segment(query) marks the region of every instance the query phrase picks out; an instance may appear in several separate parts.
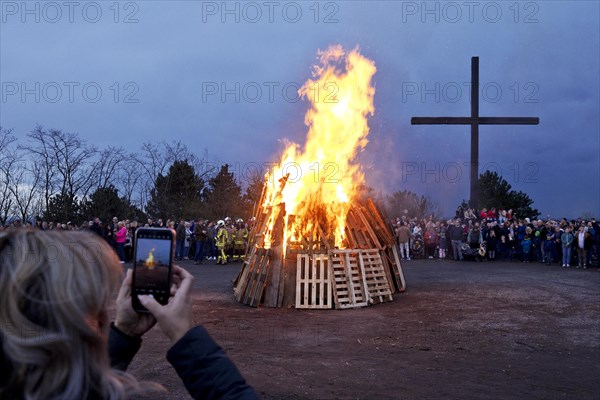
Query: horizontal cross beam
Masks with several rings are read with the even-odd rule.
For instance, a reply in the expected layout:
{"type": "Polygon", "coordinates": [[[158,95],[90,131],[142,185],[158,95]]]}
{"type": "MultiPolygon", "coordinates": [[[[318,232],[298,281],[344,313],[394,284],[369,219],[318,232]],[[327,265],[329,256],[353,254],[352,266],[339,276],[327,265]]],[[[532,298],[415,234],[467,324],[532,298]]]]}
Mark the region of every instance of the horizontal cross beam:
{"type": "Polygon", "coordinates": [[[411,125],[493,125],[539,125],[539,118],[535,117],[458,117],[411,117],[411,125]]]}

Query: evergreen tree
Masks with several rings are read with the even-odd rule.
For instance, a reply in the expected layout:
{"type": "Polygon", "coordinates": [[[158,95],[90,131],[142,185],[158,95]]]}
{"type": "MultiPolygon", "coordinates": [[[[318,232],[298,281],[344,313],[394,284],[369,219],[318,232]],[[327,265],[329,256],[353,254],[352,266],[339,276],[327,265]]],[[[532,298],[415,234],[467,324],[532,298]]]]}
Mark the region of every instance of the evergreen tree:
{"type": "Polygon", "coordinates": [[[147,212],[149,216],[155,219],[161,218],[178,220],[182,218],[187,220],[197,218],[201,211],[201,204],[199,194],[204,185],[203,181],[195,172],[193,167],[185,160],[174,161],[166,175],[159,174],[156,179],[154,187],[150,193],[150,199],[147,206],[147,212]]]}
{"type": "Polygon", "coordinates": [[[514,191],[508,182],[495,172],[490,171],[486,171],[480,175],[479,182],[479,205],[480,209],[486,208],[488,209],[493,208],[512,209],[514,214],[520,218],[536,218],[540,214],[538,210],[531,207],[534,202],[527,194],[521,191],[514,191]]]}
{"type": "Polygon", "coordinates": [[[103,221],[110,221],[115,216],[122,220],[125,219],[145,221],[146,217],[144,213],[138,208],[131,204],[123,198],[118,196],[118,191],[114,186],[110,185],[107,187],[98,188],[90,197],[88,201],[82,202],[81,208],[83,216],[90,220],[95,217],[99,217],[103,221]]]}
{"type": "Polygon", "coordinates": [[[80,205],[77,197],[66,193],[60,193],[51,197],[49,201],[48,206],[44,214],[44,219],[53,222],[66,223],[69,221],[79,224],[83,221],[80,211],[80,205]]]}
{"type": "Polygon", "coordinates": [[[252,216],[256,212],[256,207],[260,207],[262,205],[257,204],[260,200],[264,188],[265,182],[265,177],[259,174],[254,174],[250,179],[250,181],[243,197],[244,209],[243,218],[247,219],[252,216]]]}
{"type": "Polygon", "coordinates": [[[248,214],[244,209],[241,193],[242,191],[240,185],[238,185],[234,177],[234,173],[229,171],[229,166],[226,164],[221,167],[219,173],[209,181],[209,186],[204,194],[204,203],[203,212],[208,218],[216,220],[224,218],[228,216],[232,218],[236,218],[248,214]]]}

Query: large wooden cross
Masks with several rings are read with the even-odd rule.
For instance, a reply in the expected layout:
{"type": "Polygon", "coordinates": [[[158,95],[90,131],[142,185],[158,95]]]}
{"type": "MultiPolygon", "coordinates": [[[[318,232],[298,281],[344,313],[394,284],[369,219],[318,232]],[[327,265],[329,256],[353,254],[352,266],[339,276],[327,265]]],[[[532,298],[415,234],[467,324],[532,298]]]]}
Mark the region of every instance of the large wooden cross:
{"type": "Polygon", "coordinates": [[[479,117],[479,57],[471,57],[471,117],[414,117],[410,120],[412,125],[471,125],[471,149],[470,172],[470,207],[477,209],[478,205],[478,180],[479,154],[479,125],[535,125],[539,124],[539,118],[535,117],[479,117]]]}

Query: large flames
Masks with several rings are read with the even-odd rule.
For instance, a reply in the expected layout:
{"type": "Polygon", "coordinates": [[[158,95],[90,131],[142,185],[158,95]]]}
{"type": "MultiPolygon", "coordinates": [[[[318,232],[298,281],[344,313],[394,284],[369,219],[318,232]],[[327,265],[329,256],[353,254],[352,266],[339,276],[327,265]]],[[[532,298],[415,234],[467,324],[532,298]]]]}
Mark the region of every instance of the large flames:
{"type": "Polygon", "coordinates": [[[147,258],[145,262],[145,265],[147,269],[152,270],[155,268],[156,264],[154,255],[155,249],[156,248],[152,248],[149,253],[147,258]]]}
{"type": "Polygon", "coordinates": [[[320,64],[314,67],[313,79],[309,79],[299,91],[302,96],[309,99],[311,106],[305,116],[305,122],[309,129],[304,149],[295,143],[288,144],[279,163],[267,176],[268,182],[276,184],[267,185],[263,206],[274,206],[284,202],[286,214],[283,243],[303,237],[308,238],[327,236],[327,240],[339,247],[344,247],[344,232],[346,217],[353,199],[364,182],[364,176],[359,164],[355,163],[355,157],[368,143],[367,136],[369,132],[367,117],[374,113],[373,98],[375,90],[370,81],[376,71],[374,63],[354,50],[348,53],[339,44],[319,53],[320,64]]]}

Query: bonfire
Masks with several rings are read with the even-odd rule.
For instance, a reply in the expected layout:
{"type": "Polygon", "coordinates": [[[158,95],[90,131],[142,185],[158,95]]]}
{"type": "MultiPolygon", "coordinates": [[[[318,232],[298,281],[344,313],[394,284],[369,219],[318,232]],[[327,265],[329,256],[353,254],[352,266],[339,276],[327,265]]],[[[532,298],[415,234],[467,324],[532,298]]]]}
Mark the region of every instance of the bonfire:
{"type": "Polygon", "coordinates": [[[308,129],[305,145],[289,143],[284,151],[280,161],[266,176],[262,195],[255,214],[255,226],[249,241],[244,265],[236,281],[235,294],[238,301],[254,306],[294,306],[298,308],[332,308],[335,302],[336,308],[356,307],[391,300],[395,289],[404,290],[405,286],[393,234],[375,203],[364,196],[365,176],[356,158],[368,143],[368,117],[374,114],[373,98],[375,91],[371,81],[376,71],[374,63],[360,54],[357,49],[347,52],[340,46],[333,46],[319,53],[319,63],[313,68],[313,78],[308,80],[298,92],[311,103],[304,119],[308,129]]]}

